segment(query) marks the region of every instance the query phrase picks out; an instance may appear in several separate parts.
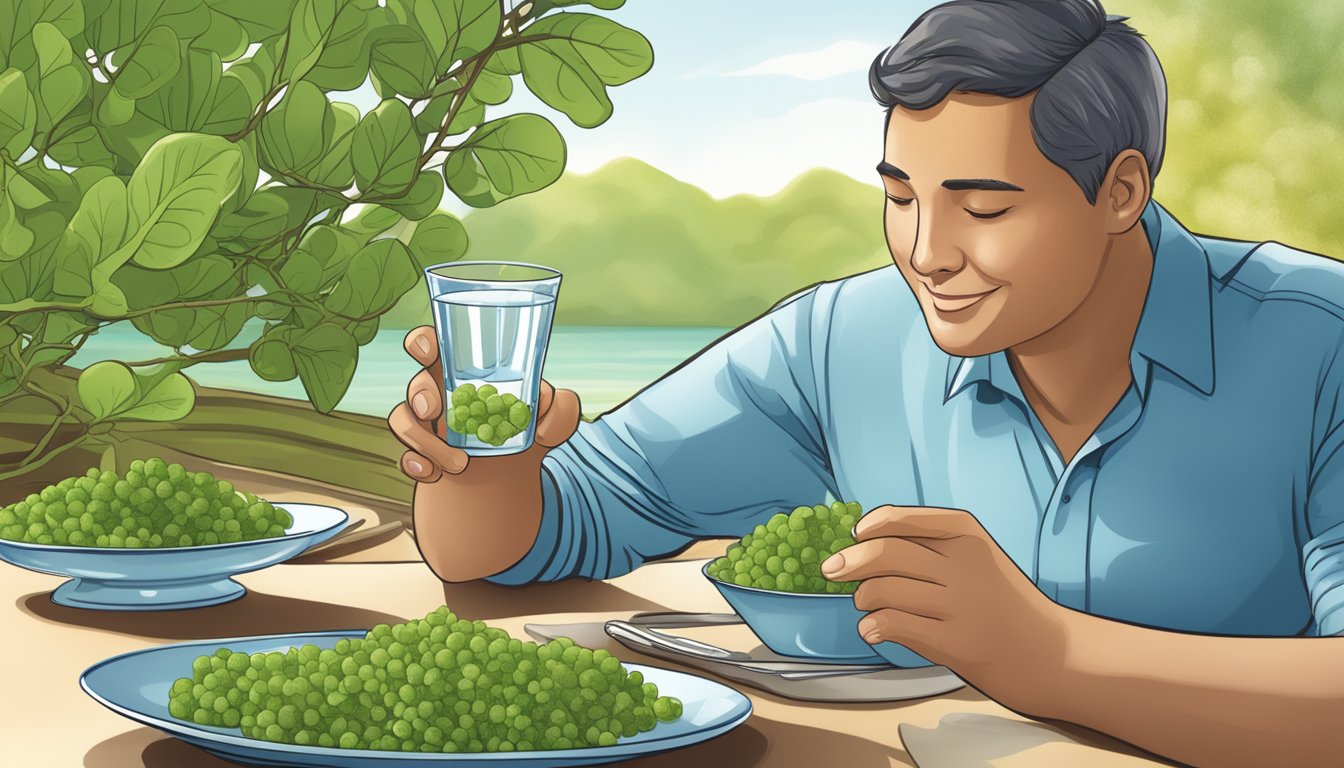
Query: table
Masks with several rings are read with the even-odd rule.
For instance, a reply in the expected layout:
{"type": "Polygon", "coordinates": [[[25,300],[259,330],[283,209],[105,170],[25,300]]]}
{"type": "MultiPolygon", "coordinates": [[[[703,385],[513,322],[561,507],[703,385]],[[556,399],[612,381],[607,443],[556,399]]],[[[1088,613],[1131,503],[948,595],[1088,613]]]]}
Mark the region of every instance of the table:
{"type": "MultiPolygon", "coordinates": [[[[653,563],[609,582],[578,580],[513,588],[484,583],[443,584],[420,562],[347,562],[281,565],[237,577],[250,593],[234,603],[186,612],[120,613],[67,608],[51,603],[49,594],[63,579],[0,564],[0,658],[4,658],[0,731],[7,765],[99,768],[232,766],[193,747],[118,716],[89,698],[77,685],[78,675],[88,666],[111,655],[173,641],[338,629],[358,629],[419,617],[445,603],[464,618],[481,619],[524,639],[523,624],[597,621],[657,610],[725,611],[729,608],[698,572],[702,561],[653,563]]],[[[754,713],[748,722],[718,739],[687,749],[620,764],[646,768],[682,766],[916,766],[896,729],[903,724],[923,766],[1137,766],[1161,764],[1129,747],[1091,732],[1027,721],[968,688],[939,697],[880,705],[821,705],[793,701],[738,686],[753,699],[754,713]]],[[[667,662],[645,658],[613,643],[607,647],[623,659],[666,666],[667,662]]]]}

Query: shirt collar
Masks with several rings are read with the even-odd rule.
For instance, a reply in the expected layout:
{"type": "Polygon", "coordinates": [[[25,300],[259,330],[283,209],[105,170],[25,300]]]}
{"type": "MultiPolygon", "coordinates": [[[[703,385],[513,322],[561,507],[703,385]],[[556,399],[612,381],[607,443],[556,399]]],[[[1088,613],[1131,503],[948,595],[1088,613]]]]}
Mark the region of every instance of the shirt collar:
{"type": "MultiPolygon", "coordinates": [[[[1131,352],[1167,369],[1204,394],[1212,394],[1214,378],[1210,269],[1207,254],[1197,239],[1155,201],[1150,201],[1141,220],[1154,254],[1153,274],[1131,352]]],[[[947,368],[945,402],[974,383],[984,381],[1006,394],[1016,394],[1018,388],[1005,354],[1001,351],[988,355],[969,358],[951,356],[947,368]]]]}

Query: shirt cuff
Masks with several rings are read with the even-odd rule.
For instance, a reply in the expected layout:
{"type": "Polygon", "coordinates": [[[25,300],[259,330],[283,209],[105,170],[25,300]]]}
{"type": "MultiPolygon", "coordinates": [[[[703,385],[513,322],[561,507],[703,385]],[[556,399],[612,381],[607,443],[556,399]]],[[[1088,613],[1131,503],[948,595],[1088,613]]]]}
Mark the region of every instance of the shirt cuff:
{"type": "Polygon", "coordinates": [[[551,564],[558,549],[560,525],[560,494],[553,476],[543,465],[541,475],[542,497],[542,509],[540,525],[534,544],[522,559],[502,572],[486,577],[486,581],[502,585],[517,586],[538,581],[551,564]]]}
{"type": "Polygon", "coordinates": [[[1306,544],[1303,564],[1317,636],[1329,636],[1344,633],[1344,523],[1329,529],[1306,544]]]}

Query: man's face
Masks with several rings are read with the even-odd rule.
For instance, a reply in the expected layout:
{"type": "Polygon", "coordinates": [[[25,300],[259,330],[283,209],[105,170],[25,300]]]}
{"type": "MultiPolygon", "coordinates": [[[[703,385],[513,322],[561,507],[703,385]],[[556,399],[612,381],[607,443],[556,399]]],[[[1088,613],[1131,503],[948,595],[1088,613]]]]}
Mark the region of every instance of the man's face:
{"type": "Polygon", "coordinates": [[[886,191],[885,231],[892,258],[918,299],[934,341],[947,353],[968,358],[1003,350],[1046,333],[1076,311],[1096,285],[1110,240],[1102,206],[1090,204],[1072,177],[1044,157],[1033,141],[1030,116],[1031,96],[1013,99],[976,94],[954,94],[923,112],[894,107],[887,127],[884,162],[879,168],[886,191]]]}

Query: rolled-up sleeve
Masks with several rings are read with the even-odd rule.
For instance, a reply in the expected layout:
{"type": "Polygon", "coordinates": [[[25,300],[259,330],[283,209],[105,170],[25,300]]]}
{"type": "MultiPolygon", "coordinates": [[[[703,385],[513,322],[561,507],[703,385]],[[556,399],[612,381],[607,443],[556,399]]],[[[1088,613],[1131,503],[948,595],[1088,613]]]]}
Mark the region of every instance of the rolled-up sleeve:
{"type": "Polygon", "coordinates": [[[1344,633],[1344,428],[1336,427],[1332,432],[1323,451],[1319,470],[1315,472],[1307,503],[1307,525],[1310,539],[1303,548],[1303,569],[1311,603],[1316,634],[1324,636],[1344,633]]]}
{"type": "Polygon", "coordinates": [[[543,459],[541,528],[535,543],[522,560],[488,580],[508,585],[573,577],[606,578],[629,572],[646,560],[673,553],[699,538],[740,535],[777,512],[820,501],[835,488],[818,415],[819,385],[813,367],[814,347],[822,347],[825,331],[816,320],[821,311],[815,287],[787,299],[765,315],[720,340],[613,411],[579,427],[572,438],[543,459]]]}
{"type": "Polygon", "coordinates": [[[1316,439],[1306,503],[1306,527],[1308,539],[1303,548],[1303,572],[1312,609],[1314,634],[1323,636],[1344,634],[1344,342],[1340,343],[1333,357],[1322,366],[1324,373],[1316,405],[1316,425],[1323,435],[1316,439]]]}

